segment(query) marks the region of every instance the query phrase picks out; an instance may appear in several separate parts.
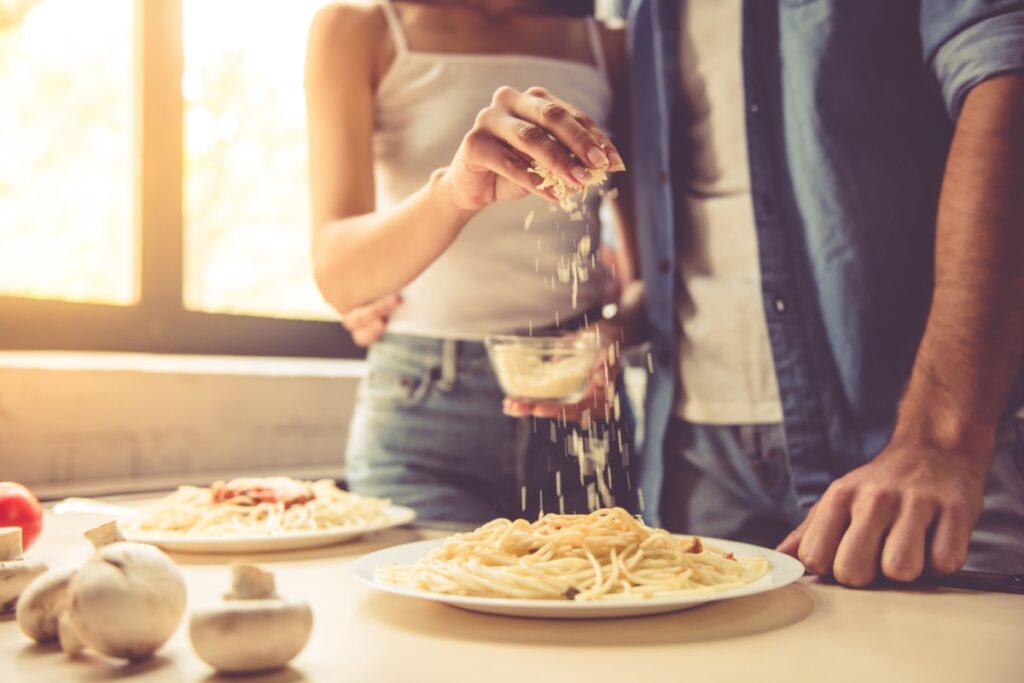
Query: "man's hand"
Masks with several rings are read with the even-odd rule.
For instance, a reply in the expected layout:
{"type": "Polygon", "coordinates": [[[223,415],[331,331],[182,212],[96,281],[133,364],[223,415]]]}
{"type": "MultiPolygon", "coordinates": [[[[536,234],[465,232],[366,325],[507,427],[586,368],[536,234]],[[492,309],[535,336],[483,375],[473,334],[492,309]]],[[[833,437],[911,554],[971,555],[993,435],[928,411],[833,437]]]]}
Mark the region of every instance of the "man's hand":
{"type": "Polygon", "coordinates": [[[937,221],[935,285],[932,306],[891,442],[875,460],[833,483],[805,521],[779,546],[782,551],[797,555],[813,574],[831,574],[844,585],[865,586],[881,571],[888,578],[903,581],[914,580],[926,569],[940,574],[956,571],[965,561],[970,534],[980,513],[985,477],[992,459],[996,429],[1014,378],[1020,373],[1024,334],[1024,311],[1020,294],[1024,289],[1024,173],[1024,77],[1010,73],[980,82],[968,93],[958,119],[941,192],[937,221]]]}
{"type": "Polygon", "coordinates": [[[351,334],[354,341],[360,347],[367,347],[379,339],[385,332],[389,316],[403,302],[399,294],[392,294],[353,309],[343,317],[342,324],[351,334]]]}
{"type": "Polygon", "coordinates": [[[968,454],[923,443],[910,445],[891,444],[872,461],[835,481],[810,511],[806,520],[779,545],[779,550],[799,558],[810,573],[824,576],[831,575],[840,583],[853,587],[863,587],[874,581],[880,571],[886,578],[897,581],[914,581],[926,571],[937,574],[949,574],[959,569],[966,560],[968,541],[981,510],[985,478],[992,452],[968,454]]]}

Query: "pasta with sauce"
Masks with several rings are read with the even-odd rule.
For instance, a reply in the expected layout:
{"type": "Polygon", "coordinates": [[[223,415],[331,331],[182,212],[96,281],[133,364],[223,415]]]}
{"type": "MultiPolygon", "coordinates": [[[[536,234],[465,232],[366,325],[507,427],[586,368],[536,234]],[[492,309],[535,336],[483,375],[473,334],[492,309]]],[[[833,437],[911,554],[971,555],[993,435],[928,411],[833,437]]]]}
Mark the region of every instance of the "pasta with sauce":
{"type": "Polygon", "coordinates": [[[305,481],[282,477],[247,478],[216,482],[209,487],[182,486],[161,501],[134,525],[138,531],[179,533],[187,536],[274,535],[283,533],[341,529],[362,526],[379,521],[386,516],[384,509],[390,501],[350,493],[338,488],[332,480],[305,481]]]}

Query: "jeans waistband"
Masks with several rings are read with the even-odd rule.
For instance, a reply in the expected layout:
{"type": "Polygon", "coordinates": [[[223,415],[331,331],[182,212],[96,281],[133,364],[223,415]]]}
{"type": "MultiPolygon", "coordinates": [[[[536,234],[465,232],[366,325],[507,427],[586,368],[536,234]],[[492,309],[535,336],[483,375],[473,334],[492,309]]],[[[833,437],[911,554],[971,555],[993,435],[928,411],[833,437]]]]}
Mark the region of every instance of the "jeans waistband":
{"type": "Polygon", "coordinates": [[[453,389],[460,373],[491,372],[484,344],[477,341],[446,339],[391,333],[387,333],[370,347],[369,362],[389,356],[403,356],[411,359],[418,365],[433,367],[434,386],[439,390],[446,391],[453,389]]]}

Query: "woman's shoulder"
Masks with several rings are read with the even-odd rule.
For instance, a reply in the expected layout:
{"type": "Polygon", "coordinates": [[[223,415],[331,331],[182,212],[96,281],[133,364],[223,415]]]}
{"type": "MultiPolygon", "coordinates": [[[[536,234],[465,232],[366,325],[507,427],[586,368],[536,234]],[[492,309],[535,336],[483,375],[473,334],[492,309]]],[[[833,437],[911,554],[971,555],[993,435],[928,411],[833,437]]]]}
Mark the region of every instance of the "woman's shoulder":
{"type": "Polygon", "coordinates": [[[387,25],[381,9],[378,3],[354,2],[334,2],[321,7],[315,14],[311,23],[310,32],[311,41],[318,38],[334,44],[337,40],[355,40],[361,43],[371,44],[378,42],[380,37],[387,32],[387,25]]]}
{"type": "Polygon", "coordinates": [[[373,82],[377,81],[393,59],[394,51],[386,19],[379,3],[353,2],[333,2],[322,7],[315,13],[310,26],[308,40],[308,54],[328,64],[357,68],[367,73],[373,82]]]}

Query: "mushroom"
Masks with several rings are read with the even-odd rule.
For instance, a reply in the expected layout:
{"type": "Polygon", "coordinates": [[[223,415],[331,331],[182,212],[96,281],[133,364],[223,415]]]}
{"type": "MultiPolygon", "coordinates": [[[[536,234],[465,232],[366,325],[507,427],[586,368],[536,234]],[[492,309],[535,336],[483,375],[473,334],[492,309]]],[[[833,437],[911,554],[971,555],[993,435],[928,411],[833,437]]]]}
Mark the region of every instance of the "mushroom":
{"type": "Polygon", "coordinates": [[[312,627],[312,613],[307,603],[284,600],[276,594],[273,574],[247,564],[234,564],[232,590],[224,596],[225,602],[219,606],[196,611],[191,618],[190,635],[193,647],[200,658],[220,672],[246,672],[263,671],[282,667],[300,653],[307,643],[312,627]]]}
{"type": "Polygon", "coordinates": [[[42,643],[58,639],[58,624],[61,613],[66,609],[66,591],[69,582],[76,570],[72,568],[58,570],[51,570],[35,578],[23,592],[17,604],[17,621],[24,634],[37,642],[42,643]]]}
{"type": "Polygon", "coordinates": [[[164,553],[152,546],[124,541],[115,521],[85,533],[98,551],[71,577],[67,589],[67,608],[57,623],[61,647],[72,655],[86,646],[108,656],[131,660],[148,658],[169,639],[179,624],[184,612],[186,600],[185,584],[180,570],[164,553]]]}
{"type": "Polygon", "coordinates": [[[20,595],[33,579],[47,570],[47,565],[38,559],[23,558],[22,537],[22,529],[18,527],[1,527],[0,532],[0,614],[14,609],[20,595]]]}

